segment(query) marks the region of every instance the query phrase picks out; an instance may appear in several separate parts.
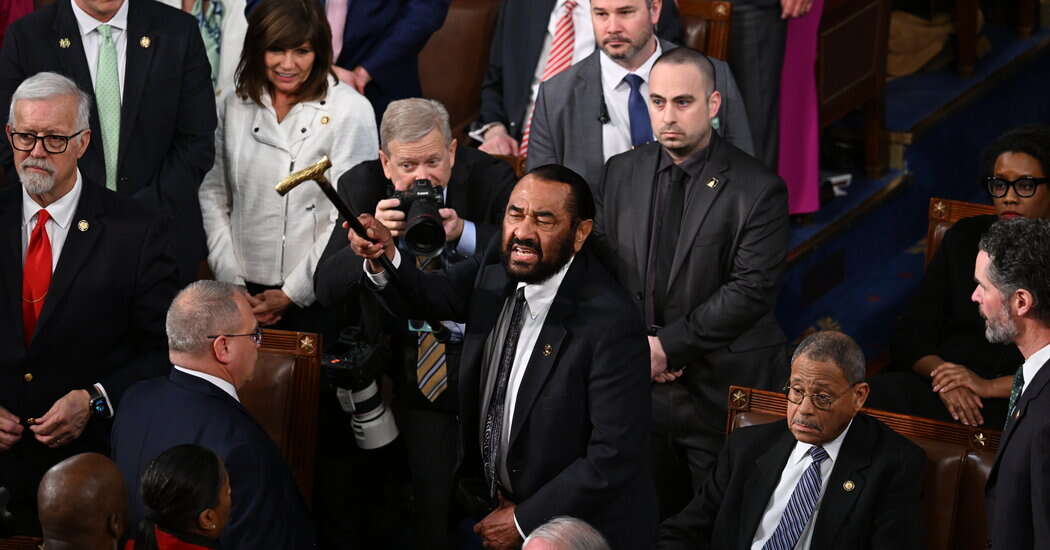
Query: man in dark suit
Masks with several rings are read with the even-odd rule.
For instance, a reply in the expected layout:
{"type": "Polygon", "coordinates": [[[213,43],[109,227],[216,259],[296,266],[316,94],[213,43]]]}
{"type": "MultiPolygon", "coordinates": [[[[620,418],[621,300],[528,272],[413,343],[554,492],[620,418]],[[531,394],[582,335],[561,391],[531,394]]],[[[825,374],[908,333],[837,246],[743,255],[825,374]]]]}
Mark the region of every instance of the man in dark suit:
{"type": "Polygon", "coordinates": [[[532,170],[515,187],[505,212],[501,241],[492,243],[486,254],[455,264],[444,273],[423,273],[399,255],[386,228],[369,215],[359,217],[376,245],[351,232],[351,244],[356,254],[370,259],[366,276],[380,291],[387,306],[405,316],[428,316],[466,322],[459,378],[463,488],[487,514],[474,528],[489,549],[514,549],[534,529],[555,516],[572,515],[593,524],[617,550],[650,548],[654,539],[655,503],[645,451],[650,408],[644,331],[627,296],[584,245],[592,229],[593,203],[589,186],[580,176],[561,166],[551,165],[532,170]],[[397,285],[387,284],[390,275],[373,260],[384,253],[397,267],[397,285]]]}
{"type": "Polygon", "coordinates": [[[795,351],[787,389],[787,421],[742,428],[733,432],[709,479],[684,511],[663,523],[658,547],[662,550],[729,549],[790,549],[831,548],[904,550],[921,548],[921,479],[926,457],[919,447],[871,417],[859,413],[870,391],[864,380],[866,365],[862,351],[852,339],[840,332],[824,331],[808,336],[795,351]]]}
{"type": "Polygon", "coordinates": [[[981,240],[973,274],[977,284],[972,297],[985,321],[985,337],[992,343],[1015,343],[1025,360],[1016,372],[1008,406],[1007,420],[995,461],[989,474],[986,489],[986,507],[989,518],[989,549],[1050,548],[1050,506],[1046,499],[1050,485],[1045,474],[1050,468],[1050,390],[1050,369],[1045,368],[1050,361],[1050,278],[1046,275],[1050,261],[1050,222],[1041,219],[1020,218],[995,222],[981,240]]]}
{"type": "MultiPolygon", "coordinates": [[[[243,289],[228,283],[206,280],[191,283],[176,296],[167,314],[166,323],[172,369],[170,375],[141,382],[128,390],[112,427],[112,454],[128,487],[138,488],[143,473],[152,460],[173,446],[191,443],[211,449],[223,460],[229,475],[232,503],[229,522],[220,539],[221,548],[238,549],[280,548],[293,550],[315,548],[313,528],[291,473],[272,440],[241,405],[237,392],[253,376],[262,335],[243,289]]],[[[129,525],[137,525],[144,513],[141,492],[130,490],[129,525]]]]}
{"type": "MultiPolygon", "coordinates": [[[[364,162],[344,174],[337,185],[340,195],[360,212],[371,212],[398,237],[403,235],[406,217],[397,198],[388,198],[391,191],[408,192],[416,180],[428,180],[442,190],[446,208],[439,211],[443,218],[446,242],[443,253],[427,261],[433,267],[453,265],[483,250],[498,232],[498,225],[516,177],[507,163],[471,148],[459,147],[451,135],[447,111],[437,101],[415,98],[392,102],[386,111],[380,129],[382,145],[379,160],[364,162]]],[[[406,447],[413,482],[416,547],[439,549],[449,546],[449,525],[454,483],[453,478],[458,450],[455,444],[458,435],[456,378],[462,346],[463,327],[450,323],[450,340],[443,343],[445,369],[426,379],[427,368],[420,378],[420,332],[409,331],[406,321],[392,317],[380,306],[370,292],[360,293],[358,286],[362,278],[362,261],[351,251],[342,219],[338,221],[315,272],[315,291],[321,304],[329,308],[349,305],[358,314],[367,339],[372,343],[389,337],[392,354],[391,376],[396,385],[399,424],[406,447]]]]}
{"type": "Polygon", "coordinates": [[[38,490],[39,514],[44,548],[115,549],[122,538],[126,528],[127,505],[128,497],[124,481],[115,463],[105,456],[97,453],[83,453],[64,460],[49,469],[42,479],[38,490]]]}
{"type": "Polygon", "coordinates": [[[655,63],[650,76],[650,109],[652,126],[660,143],[646,145],[611,158],[595,194],[598,211],[595,230],[600,250],[641,311],[649,332],[656,436],[653,441],[657,461],[654,469],[663,518],[681,509],[708,474],[723,443],[727,387],[732,384],[763,388],[780,387],[787,372],[783,333],[772,315],[789,238],[786,192],[783,182],[750,156],[720,138],[710,127],[710,120],[718,113],[720,96],[712,87],[711,66],[704,55],[684,47],[667,52],[655,63]],[[692,474],[692,491],[681,477],[692,474]],[[688,475],[679,458],[688,462],[688,475]]]}
{"type": "MultiPolygon", "coordinates": [[[[480,149],[492,154],[517,155],[522,134],[536,98],[540,75],[545,72],[558,20],[564,15],[568,0],[503,0],[489,54],[488,67],[482,87],[480,116],[470,136],[482,142],[480,149]]],[[[580,61],[593,51],[595,44],[589,15],[584,7],[573,0],[574,38],[572,60],[580,61]]],[[[683,34],[676,3],[672,1],[664,3],[656,29],[656,35],[673,43],[681,43],[683,34]]]]}
{"type": "Polygon", "coordinates": [[[109,419],[129,384],[165,371],[163,314],[175,292],[175,268],[165,224],[143,206],[91,182],[76,167],[93,137],[88,122],[90,99],[71,80],[54,73],[42,73],[25,80],[14,93],[14,115],[6,128],[21,184],[0,191],[0,298],[0,377],[0,485],[11,491],[15,533],[37,533],[35,495],[40,478],[50,466],[76,453],[108,449],[109,419]]]}
{"type": "MultiPolygon", "coordinates": [[[[92,141],[80,164],[85,179],[131,197],[173,219],[174,253],[181,284],[194,280],[207,249],[196,190],[214,160],[215,98],[210,88],[210,67],[195,18],[152,0],[59,0],[13,23],[0,55],[0,110],[7,112],[12,92],[23,79],[42,71],[55,71],[72,79],[92,96],[91,123],[92,141]]],[[[1,146],[0,163],[13,182],[10,148],[1,146]]]]}

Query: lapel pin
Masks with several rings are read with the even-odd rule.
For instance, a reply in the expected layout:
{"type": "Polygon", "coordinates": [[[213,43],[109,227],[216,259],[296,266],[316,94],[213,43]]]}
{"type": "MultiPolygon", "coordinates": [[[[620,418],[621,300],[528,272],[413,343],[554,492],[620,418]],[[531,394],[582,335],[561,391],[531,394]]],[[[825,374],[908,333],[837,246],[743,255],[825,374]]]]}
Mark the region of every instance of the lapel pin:
{"type": "Polygon", "coordinates": [[[705,185],[711,189],[715,189],[719,184],[719,181],[717,177],[712,177],[705,185]]]}
{"type": "Polygon", "coordinates": [[[77,225],[78,230],[82,232],[87,232],[90,226],[89,223],[85,220],[80,220],[77,225]]]}
{"type": "Polygon", "coordinates": [[[320,122],[322,125],[326,125],[329,123],[330,119],[328,116],[322,116],[320,120],[320,122]]]}
{"type": "Polygon", "coordinates": [[[552,354],[552,346],[549,344],[544,345],[543,354],[546,357],[550,357],[552,354]]]}
{"type": "Polygon", "coordinates": [[[843,490],[847,492],[852,492],[856,487],[855,483],[851,480],[846,480],[842,485],[843,490]]]}
{"type": "Polygon", "coordinates": [[[139,43],[142,48],[149,48],[151,45],[151,40],[148,36],[144,36],[140,39],[139,43]]]}
{"type": "Polygon", "coordinates": [[[59,47],[65,49],[70,47],[71,43],[70,39],[66,38],[60,38],[58,42],[59,47]]]}

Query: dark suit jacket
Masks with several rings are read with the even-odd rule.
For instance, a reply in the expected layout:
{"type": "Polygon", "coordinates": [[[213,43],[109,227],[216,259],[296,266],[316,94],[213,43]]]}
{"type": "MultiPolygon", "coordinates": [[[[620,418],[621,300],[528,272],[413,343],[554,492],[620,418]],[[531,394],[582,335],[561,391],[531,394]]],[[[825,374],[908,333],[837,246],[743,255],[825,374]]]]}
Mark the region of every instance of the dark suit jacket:
{"type": "Polygon", "coordinates": [[[913,364],[923,356],[935,354],[948,361],[964,365],[983,377],[992,378],[1013,374],[1024,360],[1014,344],[991,344],[984,336],[985,324],[978,311],[978,307],[970,299],[975,286],[973,276],[979,241],[985,232],[998,218],[992,215],[983,215],[960,220],[945,233],[940,249],[927,267],[923,282],[910,310],[899,323],[894,347],[896,366],[902,370],[910,370],[913,364]]]}
{"type": "MultiPolygon", "coordinates": [[[[359,316],[359,320],[370,340],[375,341],[386,334],[392,337],[391,347],[399,353],[394,353],[394,364],[398,366],[391,374],[399,386],[408,389],[400,394],[415,406],[453,410],[457,409],[455,391],[446,391],[433,404],[425,399],[415,386],[415,353],[406,349],[416,350],[414,336],[407,333],[404,320],[395,319],[379,306],[371,292],[358,292],[362,276],[363,261],[351,251],[347,238],[347,230],[341,227],[345,219],[340,218],[334,227],[327,246],[315,271],[314,284],[317,299],[324,306],[330,308],[348,305],[353,309],[352,318],[359,316]]],[[[447,191],[446,202],[461,217],[476,224],[476,252],[483,252],[488,242],[499,235],[504,211],[515,182],[515,174],[508,164],[485,153],[469,147],[458,147],[447,191]]],[[[358,213],[374,213],[378,202],[386,197],[391,182],[384,176],[379,159],[361,163],[344,174],[338,182],[339,195],[358,213]]],[[[454,390],[457,372],[449,371],[449,389],[454,390]]],[[[444,258],[453,262],[464,259],[448,250],[444,258]]]]}
{"type": "Polygon", "coordinates": [[[232,507],[229,522],[220,540],[221,548],[249,550],[267,548],[297,550],[315,547],[314,530],[291,473],[275,445],[263,429],[236,400],[208,381],[173,369],[169,376],[144,381],[129,389],[113,424],[112,453],[129,489],[129,525],[137,525],[144,513],[139,490],[141,477],[150,462],[166,450],[176,445],[191,443],[211,449],[222,459],[230,477],[232,507]]]}
{"type": "MultiPolygon", "coordinates": [[[[867,415],[857,414],[846,435],[820,502],[810,548],[814,550],[833,549],[908,550],[921,548],[922,526],[921,492],[925,455],[919,447],[867,415]],[[847,481],[853,481],[855,489],[847,492],[842,485],[847,481]]],[[[659,546],[661,550],[750,549],[756,531],[796,442],[785,421],[734,430],[720,454],[716,467],[698,494],[684,510],[661,524],[659,546]]]]}
{"type": "MultiPolygon", "coordinates": [[[[24,344],[21,307],[23,269],[21,230],[22,218],[22,187],[8,186],[0,195],[0,405],[22,419],[44,416],[56,400],[73,390],[101,383],[117,411],[125,389],[135,381],[167,372],[167,348],[164,324],[167,308],[176,291],[175,270],[165,223],[133,201],[86,180],[54,273],[33,340],[27,348],[24,344]]],[[[79,441],[55,450],[38,443],[27,430],[13,450],[0,454],[0,485],[12,490],[14,499],[26,498],[35,502],[36,484],[48,467],[71,455],[90,450],[104,452],[108,445],[109,422],[92,418],[79,441]]]]}
{"type": "MultiPolygon", "coordinates": [[[[528,169],[552,163],[561,164],[572,169],[584,177],[594,187],[600,180],[604,163],[603,140],[603,123],[598,119],[604,102],[599,49],[587,58],[540,85],[531,127],[527,161],[528,169]]],[[[720,136],[748,154],[754,153],[748,119],[740,93],[728,64],[721,60],[712,58],[716,77],[716,89],[723,98],[718,116],[720,136]]],[[[672,43],[661,40],[661,48],[665,52],[678,47],[672,43]]]]}
{"type": "MultiPolygon", "coordinates": [[[[551,14],[557,0],[503,0],[491,46],[486,75],[482,86],[480,116],[479,123],[502,122],[512,137],[519,140],[523,129],[521,125],[526,113],[533,80],[542,50],[551,14]]],[[[665,2],[657,25],[656,34],[662,38],[674,43],[681,43],[684,36],[676,2],[665,2]]],[[[577,30],[575,32],[593,32],[592,29],[577,30]]]]}
{"type": "MultiPolygon", "coordinates": [[[[532,353],[518,392],[506,458],[516,509],[516,519],[526,534],[555,516],[566,515],[582,518],[603,533],[614,550],[651,549],[655,535],[656,513],[655,495],[647,458],[650,402],[647,340],[631,301],[586,247],[576,256],[558,290],[532,353]]],[[[460,416],[464,456],[462,475],[481,479],[480,433],[482,380],[490,368],[481,362],[486,341],[495,326],[507,296],[512,295],[516,285],[508,279],[495,242],[484,257],[478,256],[451,266],[446,273],[421,273],[412,262],[402,262],[397,274],[412,293],[402,294],[391,284],[381,294],[392,309],[407,317],[429,315],[467,323],[460,368],[460,416]]]]}
{"type": "MultiPolygon", "coordinates": [[[[194,279],[201,261],[206,258],[205,238],[197,194],[203,176],[213,166],[216,111],[208,62],[195,18],[153,0],[129,0],[128,36],[119,146],[117,191],[133,197],[173,218],[174,251],[182,284],[194,279]]],[[[68,0],[60,0],[13,23],[0,55],[0,110],[7,112],[12,94],[24,79],[42,71],[55,71],[74,80],[81,89],[94,98],[93,87],[75,16],[68,0]],[[59,39],[69,39],[70,47],[60,48],[59,39]]],[[[97,109],[93,103],[91,113],[92,142],[78,165],[86,179],[105,186],[105,164],[97,109]]],[[[11,183],[17,182],[8,141],[4,139],[0,149],[0,162],[11,183]]]]}
{"type": "Polygon", "coordinates": [[[1017,416],[1008,420],[986,485],[986,509],[989,517],[988,526],[990,548],[997,550],[1050,548],[1050,503],[1048,499],[1050,482],[1050,391],[1047,387],[1050,382],[1050,361],[1042,366],[1016,403],[1017,416]]]}
{"type": "MultiPolygon", "coordinates": [[[[773,315],[788,246],[788,220],[786,190],[783,181],[751,157],[712,133],[710,156],[701,175],[687,190],[682,224],[670,272],[665,326],[657,332],[672,367],[692,365],[681,378],[711,413],[704,421],[718,431],[723,430],[728,386],[733,384],[772,389],[787,381],[787,367],[780,359],[785,338],[773,315]],[[717,177],[715,186],[704,185],[717,177]]],[[[607,262],[638,305],[640,311],[646,311],[646,270],[653,219],[652,196],[662,146],[652,143],[610,158],[594,197],[597,210],[594,237],[607,262]]]]}

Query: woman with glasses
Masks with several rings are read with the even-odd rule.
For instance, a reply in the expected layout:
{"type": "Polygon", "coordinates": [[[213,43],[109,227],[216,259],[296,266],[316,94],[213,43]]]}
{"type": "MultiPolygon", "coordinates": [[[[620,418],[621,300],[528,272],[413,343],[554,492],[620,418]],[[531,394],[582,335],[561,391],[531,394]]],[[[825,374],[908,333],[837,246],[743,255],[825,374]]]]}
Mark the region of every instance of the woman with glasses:
{"type": "Polygon", "coordinates": [[[265,0],[251,12],[237,75],[236,93],[225,96],[219,104],[215,165],[202,181],[199,196],[209,249],[208,262],[216,280],[246,285],[257,321],[263,326],[314,332],[335,332],[331,314],[315,303],[313,272],[335,224],[337,212],[318,186],[308,182],[282,197],[273,187],[290,173],[309,167],[328,155],[333,165],[325,174],[331,182],[358,163],[378,157],[378,138],[372,106],[349,85],[339,83],[332,73],[332,39],[323,8],[314,0],[265,0]]]}
{"type": "Polygon", "coordinates": [[[1024,361],[1014,344],[990,344],[985,337],[985,323],[970,298],[974,290],[974,266],[980,238],[996,220],[1020,216],[1050,218],[1050,191],[1047,171],[1050,167],[1050,127],[1028,126],[1007,132],[990,145],[982,155],[979,184],[989,195],[998,213],[962,219],[946,232],[939,250],[929,264],[917,298],[899,326],[894,348],[896,365],[905,372],[874,378],[869,406],[977,426],[981,425],[1000,430],[1003,426],[1014,374],[1024,361]]]}

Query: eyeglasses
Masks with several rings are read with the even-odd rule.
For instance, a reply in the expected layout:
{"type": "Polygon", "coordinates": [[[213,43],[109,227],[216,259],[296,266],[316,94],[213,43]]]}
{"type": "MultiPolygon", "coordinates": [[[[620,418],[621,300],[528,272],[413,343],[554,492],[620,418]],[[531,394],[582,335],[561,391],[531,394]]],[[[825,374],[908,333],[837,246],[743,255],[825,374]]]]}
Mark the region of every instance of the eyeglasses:
{"type": "Polygon", "coordinates": [[[63,153],[67,150],[69,141],[82,133],[87,129],[83,129],[69,136],[57,135],[47,135],[39,136],[33,133],[15,132],[10,132],[12,143],[15,149],[25,152],[31,152],[35,147],[38,140],[43,141],[45,151],[51,154],[59,154],[63,153]]]}
{"type": "Polygon", "coordinates": [[[1012,186],[1018,196],[1024,198],[1032,197],[1035,193],[1038,185],[1050,183],[1050,178],[1035,178],[1031,176],[1024,176],[1012,181],[994,176],[989,176],[985,179],[985,183],[988,193],[995,198],[1005,197],[1012,186]]]}
{"type": "Polygon", "coordinates": [[[208,335],[207,338],[212,339],[217,338],[221,336],[228,337],[249,337],[253,344],[260,345],[262,340],[262,329],[257,327],[253,333],[232,334],[208,335]]]}
{"type": "Polygon", "coordinates": [[[802,403],[805,397],[809,397],[813,406],[820,410],[829,410],[834,403],[845,394],[834,396],[824,393],[807,393],[803,390],[787,385],[781,390],[787,394],[787,399],[792,403],[797,405],[802,403]]]}

